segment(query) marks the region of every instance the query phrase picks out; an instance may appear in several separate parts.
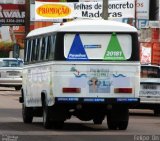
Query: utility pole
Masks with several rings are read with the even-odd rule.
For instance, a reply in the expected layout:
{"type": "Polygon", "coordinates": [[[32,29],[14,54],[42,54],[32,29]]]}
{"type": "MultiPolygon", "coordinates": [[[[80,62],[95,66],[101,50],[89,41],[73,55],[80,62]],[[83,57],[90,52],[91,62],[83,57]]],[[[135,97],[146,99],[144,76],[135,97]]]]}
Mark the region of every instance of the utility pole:
{"type": "Polygon", "coordinates": [[[135,26],[137,29],[137,0],[135,0],[135,26]]]}
{"type": "Polygon", "coordinates": [[[26,6],[25,17],[25,35],[27,35],[29,33],[30,29],[30,0],[25,0],[25,6],[26,4],[25,8],[26,6]]]}
{"type": "Polygon", "coordinates": [[[108,0],[103,0],[103,4],[102,2],[103,6],[102,13],[102,17],[104,20],[108,20],[108,0]]]}

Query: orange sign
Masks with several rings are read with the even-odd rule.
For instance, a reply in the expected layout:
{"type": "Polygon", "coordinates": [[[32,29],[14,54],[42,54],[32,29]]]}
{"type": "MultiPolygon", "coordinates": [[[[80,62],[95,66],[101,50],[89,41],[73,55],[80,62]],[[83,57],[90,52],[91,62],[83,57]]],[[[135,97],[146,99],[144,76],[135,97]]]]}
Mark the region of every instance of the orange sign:
{"type": "Polygon", "coordinates": [[[152,64],[155,64],[160,65],[160,43],[156,42],[158,43],[153,43],[152,50],[152,64]]]}
{"type": "Polygon", "coordinates": [[[46,4],[44,5],[43,5],[39,7],[38,7],[36,11],[39,16],[46,17],[56,17],[54,18],[60,17],[64,17],[68,16],[71,12],[70,6],[69,8],[68,6],[61,4],[46,4]]]}

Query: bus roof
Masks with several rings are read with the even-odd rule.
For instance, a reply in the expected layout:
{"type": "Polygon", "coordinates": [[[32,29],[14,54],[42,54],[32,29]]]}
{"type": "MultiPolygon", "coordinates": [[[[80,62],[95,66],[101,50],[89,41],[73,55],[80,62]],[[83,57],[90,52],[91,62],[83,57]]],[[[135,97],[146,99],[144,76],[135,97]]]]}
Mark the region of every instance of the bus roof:
{"type": "Polygon", "coordinates": [[[35,36],[39,35],[54,32],[137,32],[137,29],[135,27],[131,26],[128,24],[123,23],[115,21],[106,20],[100,19],[101,20],[85,19],[77,19],[79,20],[75,20],[68,22],[66,22],[62,24],[57,24],[46,27],[41,28],[33,30],[26,36],[29,37],[35,36]]]}

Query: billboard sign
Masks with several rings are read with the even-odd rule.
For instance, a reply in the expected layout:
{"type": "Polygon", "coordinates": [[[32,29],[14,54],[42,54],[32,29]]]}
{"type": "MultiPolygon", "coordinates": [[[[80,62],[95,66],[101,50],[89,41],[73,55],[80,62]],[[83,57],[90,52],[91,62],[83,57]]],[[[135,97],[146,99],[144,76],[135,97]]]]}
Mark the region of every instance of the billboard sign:
{"type": "MultiPolygon", "coordinates": [[[[136,0],[136,13],[137,15],[136,14],[137,19],[149,19],[149,0],[136,0]]],[[[101,2],[104,0],[79,0],[79,2],[101,2]]],[[[111,1],[118,1],[116,0],[109,0],[109,4],[111,1]]],[[[160,6],[160,1],[159,4],[160,6]]]]}
{"type": "Polygon", "coordinates": [[[136,14],[137,12],[136,18],[139,19],[149,19],[149,0],[137,0],[136,9],[136,14]]]}
{"type": "MultiPolygon", "coordinates": [[[[101,18],[102,10],[102,2],[79,2],[67,3],[49,2],[40,2],[36,1],[35,4],[35,18],[36,20],[53,19],[59,19],[78,18],[101,18]]],[[[109,18],[134,18],[135,16],[135,0],[118,0],[114,1],[109,1],[109,18]]]]}
{"type": "Polygon", "coordinates": [[[20,25],[25,25],[25,5],[21,4],[0,4],[0,20],[1,26],[5,26],[7,25],[12,26],[17,25],[15,26],[20,25]]]}
{"type": "MultiPolygon", "coordinates": [[[[136,27],[139,29],[147,27],[149,23],[149,12],[150,0],[138,0],[134,1],[136,2],[136,27]]],[[[123,18],[115,19],[114,17],[114,20],[116,20],[120,22],[130,23],[129,22],[130,18],[123,18]]],[[[90,2],[97,1],[101,2],[104,0],[79,0],[79,2],[90,2]]],[[[135,23],[134,24],[135,20],[133,18],[132,20],[131,26],[132,24],[134,27],[135,23]]],[[[159,11],[159,21],[160,19],[160,9],[159,11]]],[[[115,0],[109,0],[109,2],[112,1],[117,1],[115,0]]],[[[160,0],[159,2],[159,8],[160,6],[160,0]]]]}

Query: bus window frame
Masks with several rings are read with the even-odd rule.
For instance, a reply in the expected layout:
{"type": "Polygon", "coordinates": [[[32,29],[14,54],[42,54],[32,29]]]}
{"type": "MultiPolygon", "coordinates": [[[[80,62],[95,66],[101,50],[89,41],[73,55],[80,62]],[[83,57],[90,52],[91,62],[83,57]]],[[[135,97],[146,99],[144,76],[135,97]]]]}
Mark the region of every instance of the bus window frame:
{"type": "MultiPolygon", "coordinates": [[[[59,46],[55,48],[55,60],[58,61],[67,61],[67,60],[64,55],[64,38],[65,34],[106,34],[104,33],[108,34],[112,34],[114,32],[58,32],[56,38],[57,38],[55,44],[56,42],[56,46],[59,46]]],[[[130,58],[123,61],[123,62],[128,61],[139,61],[140,59],[139,52],[138,54],[140,47],[139,48],[138,34],[135,32],[116,32],[116,34],[127,34],[131,35],[132,43],[132,47],[131,56],[130,58]]],[[[89,59],[89,61],[104,61],[103,59],[89,59]]],[[[122,62],[122,60],[115,60],[113,61],[116,62],[122,62]]],[[[106,60],[108,61],[105,61],[106,62],[110,62],[114,60],[106,60]]]]}

